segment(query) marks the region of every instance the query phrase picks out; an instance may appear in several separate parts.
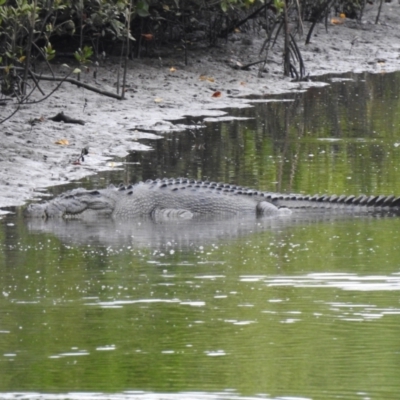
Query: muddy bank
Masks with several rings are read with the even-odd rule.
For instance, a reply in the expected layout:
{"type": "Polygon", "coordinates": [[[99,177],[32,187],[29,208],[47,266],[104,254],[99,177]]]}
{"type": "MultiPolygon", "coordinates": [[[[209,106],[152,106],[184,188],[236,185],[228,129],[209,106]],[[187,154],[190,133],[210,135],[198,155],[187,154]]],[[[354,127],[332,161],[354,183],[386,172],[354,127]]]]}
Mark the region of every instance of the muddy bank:
{"type": "MultiPolygon", "coordinates": [[[[2,145],[0,149],[0,207],[22,205],[27,201],[45,195],[43,188],[66,183],[106,169],[118,168],[118,164],[113,161],[114,157],[123,157],[133,150],[152,150],[137,141],[142,138],[161,139],[164,133],[173,130],[184,130],[186,126],[176,125],[171,122],[187,115],[226,118],[226,113],[222,109],[229,107],[251,107],[251,101],[241,98],[251,94],[268,95],[303,90],[319,82],[293,82],[282,75],[282,42],[278,43],[270,53],[266,71],[258,78],[258,65],[247,71],[232,68],[238,63],[245,65],[260,59],[259,52],[263,42],[263,35],[235,33],[227,42],[221,42],[218,48],[209,49],[198,46],[189,51],[189,65],[185,67],[183,54],[177,53],[173,56],[163,49],[151,49],[152,57],[130,61],[127,81],[128,85],[126,100],[120,101],[66,83],[46,101],[35,105],[26,105],[10,120],[1,125],[2,145]],[[72,117],[86,121],[85,125],[60,123],[48,119],[61,111],[72,117]],[[80,157],[82,149],[89,146],[90,151],[83,161],[80,157]],[[220,97],[211,96],[218,91],[222,93],[220,97]]],[[[400,5],[396,2],[384,3],[379,25],[374,24],[378,5],[367,5],[361,25],[351,20],[343,20],[341,25],[330,25],[327,33],[322,23],[315,28],[311,44],[304,46],[305,34],[298,43],[306,65],[306,73],[315,76],[333,72],[364,72],[383,73],[400,69],[400,5]]],[[[106,60],[98,67],[97,80],[93,79],[92,72],[82,75],[83,82],[115,93],[118,66],[111,60],[106,60]]],[[[0,118],[4,117],[12,112],[14,105],[9,104],[0,108],[0,118]]],[[[41,82],[42,91],[49,93],[57,84],[50,82],[41,82]]],[[[306,23],[305,32],[309,29],[306,23]]]]}

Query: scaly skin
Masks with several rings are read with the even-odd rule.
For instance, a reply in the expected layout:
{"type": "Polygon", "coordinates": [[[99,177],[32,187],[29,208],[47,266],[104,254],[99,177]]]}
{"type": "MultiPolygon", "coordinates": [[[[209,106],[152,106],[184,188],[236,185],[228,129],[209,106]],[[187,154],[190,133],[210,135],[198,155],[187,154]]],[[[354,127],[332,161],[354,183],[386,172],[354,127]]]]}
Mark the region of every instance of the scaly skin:
{"type": "Polygon", "coordinates": [[[109,216],[120,218],[151,217],[157,219],[188,219],[211,216],[247,215],[270,216],[288,215],[293,210],[321,209],[327,211],[361,213],[382,212],[395,214],[400,213],[400,199],[393,196],[308,196],[297,194],[283,194],[268,192],[263,192],[227,184],[198,181],[192,179],[178,178],[141,182],[137,184],[116,188],[112,186],[106,189],[94,190],[76,189],[67,192],[46,203],[29,205],[25,211],[25,216],[33,218],[80,218],[102,216],[109,216]]]}

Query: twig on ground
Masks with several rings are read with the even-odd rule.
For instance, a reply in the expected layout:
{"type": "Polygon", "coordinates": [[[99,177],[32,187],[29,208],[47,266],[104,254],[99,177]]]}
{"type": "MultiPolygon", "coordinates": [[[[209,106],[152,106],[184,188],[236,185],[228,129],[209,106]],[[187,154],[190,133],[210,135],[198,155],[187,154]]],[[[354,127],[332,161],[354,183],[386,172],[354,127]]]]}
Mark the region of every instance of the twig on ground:
{"type": "Polygon", "coordinates": [[[56,81],[62,82],[60,83],[66,82],[77,85],[78,87],[82,87],[88,90],[110,97],[120,100],[124,99],[121,95],[117,95],[117,94],[100,89],[72,78],[61,78],[44,75],[38,76],[40,75],[34,74],[36,77],[42,79],[42,80],[53,81],[58,82],[56,81]]]}
{"type": "Polygon", "coordinates": [[[0,120],[0,124],[4,123],[6,121],[11,118],[19,111],[21,104],[18,104],[18,105],[15,111],[13,112],[8,116],[2,120],[0,120]]]}
{"type": "MultiPolygon", "coordinates": [[[[65,77],[55,77],[46,75],[42,75],[35,73],[31,69],[30,76],[38,79],[39,81],[42,80],[52,81],[61,83],[66,82],[77,85],[78,87],[82,87],[91,91],[110,97],[120,100],[123,100],[122,96],[118,95],[117,94],[100,89],[72,78],[69,78],[72,72],[71,72],[65,77]]],[[[22,70],[22,67],[13,67],[13,69],[18,70],[22,70]]],[[[3,70],[9,67],[1,67],[0,65],[0,70],[3,70]]],[[[57,88],[58,89],[60,85],[58,85],[57,88]]],[[[50,93],[54,93],[54,89],[53,91],[50,93]]]]}
{"type": "Polygon", "coordinates": [[[73,118],[66,115],[62,112],[61,112],[52,117],[47,119],[54,121],[55,122],[61,122],[75,124],[85,125],[85,121],[78,119],[73,118]]]}
{"type": "Polygon", "coordinates": [[[378,13],[376,17],[375,24],[379,24],[378,23],[380,17],[381,9],[383,4],[383,0],[380,0],[379,8],[378,9],[378,13]]]}
{"type": "Polygon", "coordinates": [[[232,65],[230,66],[234,69],[243,70],[248,70],[250,67],[264,62],[266,60],[257,60],[259,61],[252,62],[245,65],[237,65],[239,64],[232,65]]]}

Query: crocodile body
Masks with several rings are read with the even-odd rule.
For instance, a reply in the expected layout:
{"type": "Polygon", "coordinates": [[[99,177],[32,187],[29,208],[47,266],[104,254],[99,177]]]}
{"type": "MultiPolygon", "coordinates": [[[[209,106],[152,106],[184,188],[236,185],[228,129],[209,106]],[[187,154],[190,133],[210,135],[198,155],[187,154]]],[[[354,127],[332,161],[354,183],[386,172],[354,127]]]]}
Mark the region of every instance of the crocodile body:
{"type": "Polygon", "coordinates": [[[64,193],[50,201],[40,204],[30,204],[25,211],[26,217],[47,218],[78,218],[104,216],[124,218],[150,217],[156,219],[190,219],[202,217],[241,215],[274,216],[285,215],[302,210],[328,210],[341,213],[349,212],[358,214],[375,213],[400,214],[400,197],[390,196],[343,196],[329,195],[321,196],[317,195],[285,194],[259,191],[234,185],[183,178],[167,179],[150,180],[133,185],[116,187],[112,186],[105,189],[96,190],[76,189],[64,193]]]}

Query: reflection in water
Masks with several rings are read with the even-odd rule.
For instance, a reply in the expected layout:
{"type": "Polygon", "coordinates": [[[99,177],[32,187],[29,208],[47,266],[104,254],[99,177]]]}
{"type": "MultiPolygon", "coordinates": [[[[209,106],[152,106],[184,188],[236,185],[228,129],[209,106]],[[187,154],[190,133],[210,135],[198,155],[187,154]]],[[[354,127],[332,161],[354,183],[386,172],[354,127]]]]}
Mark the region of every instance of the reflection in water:
{"type": "Polygon", "coordinates": [[[157,223],[149,219],[120,220],[116,219],[86,220],[62,220],[56,219],[52,220],[32,219],[25,222],[31,232],[48,232],[58,237],[64,242],[77,245],[86,244],[123,247],[128,246],[135,248],[145,247],[150,248],[180,248],[189,249],[193,247],[204,246],[216,243],[220,240],[228,240],[268,229],[279,228],[285,225],[286,218],[272,218],[258,219],[249,217],[247,218],[213,219],[179,221],[169,221],[162,223],[157,223]]]}
{"type": "MultiPolygon", "coordinates": [[[[291,214],[274,217],[259,218],[248,216],[213,217],[193,220],[183,220],[156,222],[151,219],[121,219],[101,218],[97,220],[88,219],[84,220],[42,219],[30,219],[23,221],[31,233],[49,233],[58,238],[64,243],[75,245],[113,246],[119,248],[127,247],[135,249],[139,248],[166,249],[180,248],[186,250],[227,242],[266,231],[273,232],[280,232],[285,229],[297,226],[306,226],[313,223],[330,222],[345,220],[361,217],[357,214],[352,214],[350,210],[346,211],[316,209],[312,210],[296,210],[291,214]]],[[[382,218],[378,215],[372,214],[363,216],[366,220],[382,218]]],[[[398,218],[394,216],[386,218],[398,218]]]]}
{"type": "MultiPolygon", "coordinates": [[[[316,216],[307,214],[299,218],[254,220],[190,221],[173,224],[154,224],[149,221],[24,221],[17,217],[5,217],[0,225],[0,398],[19,399],[218,399],[397,399],[400,388],[398,373],[399,360],[400,218],[316,216]]],[[[206,123],[194,133],[167,136],[165,141],[152,142],[153,152],[131,155],[130,160],[141,163],[84,181],[87,187],[165,176],[188,175],[263,189],[315,193],[400,193],[398,174],[399,75],[350,76],[353,80],[291,96],[291,102],[259,104],[252,109],[230,110],[235,116],[251,118],[218,124],[206,123]]]]}

